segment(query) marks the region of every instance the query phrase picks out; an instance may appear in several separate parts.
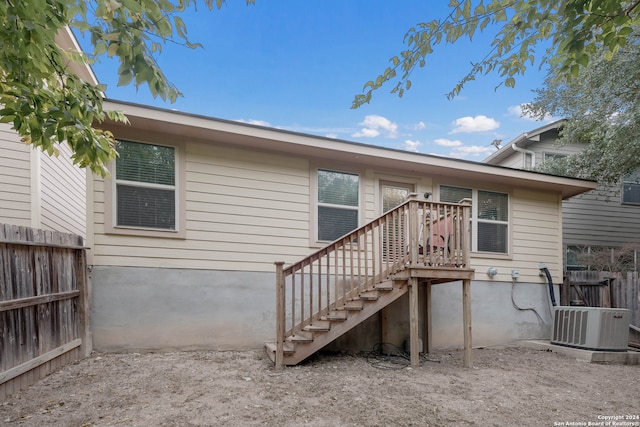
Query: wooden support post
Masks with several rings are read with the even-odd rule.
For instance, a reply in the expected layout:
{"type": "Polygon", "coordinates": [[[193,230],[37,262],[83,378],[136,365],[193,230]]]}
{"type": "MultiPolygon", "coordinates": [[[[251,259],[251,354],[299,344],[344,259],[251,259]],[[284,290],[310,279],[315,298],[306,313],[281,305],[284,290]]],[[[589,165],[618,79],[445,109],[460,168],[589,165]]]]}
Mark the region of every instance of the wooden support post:
{"type": "Polygon", "coordinates": [[[472,337],[471,314],[471,295],[470,291],[471,279],[465,279],[462,281],[463,305],[463,316],[464,338],[464,366],[468,368],[472,368],[472,337]]]}
{"type": "Polygon", "coordinates": [[[423,349],[425,354],[429,354],[433,351],[432,344],[432,313],[431,286],[431,281],[427,281],[424,290],[422,300],[422,306],[424,311],[423,322],[423,331],[422,335],[423,343],[423,349]]]}
{"type": "Polygon", "coordinates": [[[382,344],[389,343],[388,328],[388,308],[386,307],[381,309],[379,313],[380,329],[380,341],[382,344]]]}
{"type": "Polygon", "coordinates": [[[276,343],[275,366],[276,370],[282,370],[284,366],[284,344],[285,322],[285,296],[283,268],[284,262],[276,262],[276,343]]]}
{"type": "Polygon", "coordinates": [[[419,367],[419,344],[418,340],[419,334],[419,315],[418,292],[418,279],[413,277],[409,279],[410,313],[410,352],[411,366],[415,368],[419,367]]]}

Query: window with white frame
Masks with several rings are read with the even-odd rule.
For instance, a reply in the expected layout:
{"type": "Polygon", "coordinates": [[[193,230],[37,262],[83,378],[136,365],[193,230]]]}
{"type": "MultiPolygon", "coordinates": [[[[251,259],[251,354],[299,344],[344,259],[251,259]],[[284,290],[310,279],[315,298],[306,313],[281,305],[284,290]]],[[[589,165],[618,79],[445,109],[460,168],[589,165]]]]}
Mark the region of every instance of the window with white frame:
{"type": "Polygon", "coordinates": [[[629,204],[640,204],[640,169],[638,169],[623,179],[622,203],[629,204]]]}
{"type": "Polygon", "coordinates": [[[359,175],[350,173],[319,169],[317,173],[317,241],[333,241],[358,227],[359,209],[359,175]]]}
{"type": "Polygon", "coordinates": [[[509,195],[505,193],[442,185],[440,189],[440,202],[457,203],[466,198],[472,200],[471,231],[471,250],[475,252],[485,252],[505,254],[509,253],[509,195]]]}
{"type": "Polygon", "coordinates": [[[176,148],[171,146],[156,145],[129,141],[118,141],[117,150],[119,155],[115,163],[115,190],[114,225],[118,227],[136,228],[167,231],[176,230],[176,214],[177,200],[176,177],[176,148]]]}
{"type": "Polygon", "coordinates": [[[567,154],[555,153],[549,153],[545,152],[544,154],[543,152],[543,162],[549,162],[560,161],[567,158],[568,156],[567,154]]]}

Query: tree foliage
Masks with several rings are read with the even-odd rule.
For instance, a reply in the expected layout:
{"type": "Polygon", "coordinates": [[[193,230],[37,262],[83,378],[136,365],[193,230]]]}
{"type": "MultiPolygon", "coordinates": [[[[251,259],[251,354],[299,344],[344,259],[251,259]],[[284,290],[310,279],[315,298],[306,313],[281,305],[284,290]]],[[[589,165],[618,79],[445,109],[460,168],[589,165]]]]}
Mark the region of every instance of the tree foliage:
{"type": "Polygon", "coordinates": [[[483,59],[476,63],[472,63],[469,71],[448,94],[450,98],[456,96],[469,81],[475,80],[476,76],[497,72],[505,86],[514,87],[517,76],[523,74],[538,61],[540,67],[549,62],[555,67],[558,75],[567,78],[576,76],[582,67],[586,67],[600,46],[605,48],[607,58],[611,59],[621,48],[626,46],[632,27],[639,19],[640,1],[600,0],[450,0],[450,14],[443,18],[421,23],[410,29],[405,36],[406,50],[390,59],[391,65],[380,76],[364,84],[363,93],[355,96],[352,108],[357,108],[371,101],[373,92],[392,80],[396,82],[391,91],[401,97],[411,86],[410,76],[417,66],[421,68],[427,66],[427,58],[434,50],[435,46],[444,43],[454,43],[462,38],[472,39],[476,33],[491,29],[498,29],[483,59]],[[541,54],[535,51],[549,41],[551,46],[544,49],[541,54]]]}
{"type": "Polygon", "coordinates": [[[592,55],[588,65],[582,68],[574,79],[566,80],[559,67],[552,68],[543,88],[536,92],[536,97],[533,103],[525,107],[525,112],[539,119],[549,115],[566,118],[559,143],[582,143],[586,145],[582,153],[566,158],[550,166],[556,169],[551,172],[596,179],[604,183],[614,183],[640,166],[640,71],[640,31],[634,31],[628,38],[626,46],[620,48],[617,54],[610,59],[608,50],[602,47],[592,55]]]}
{"type": "MultiPolygon", "coordinates": [[[[82,167],[90,167],[93,172],[105,175],[107,162],[116,157],[115,142],[112,134],[93,127],[94,123],[109,119],[122,122],[127,121],[123,113],[104,110],[102,101],[105,87],[84,81],[67,66],[69,60],[90,65],[101,57],[117,58],[120,63],[118,84],[147,85],[153,96],[174,101],[181,93],[170,82],[157,64],[155,58],[167,41],[172,40],[190,47],[199,46],[188,39],[186,26],[179,14],[195,4],[195,0],[44,0],[7,0],[0,3],[0,122],[10,123],[25,142],[41,149],[51,155],[57,153],[57,145],[66,142],[72,149],[74,162],[82,167]],[[93,48],[91,52],[63,51],[56,45],[56,35],[67,27],[88,34],[93,48]]],[[[220,8],[225,0],[202,0],[209,9],[220,8]]],[[[247,5],[255,0],[246,0],[247,5]]]]}

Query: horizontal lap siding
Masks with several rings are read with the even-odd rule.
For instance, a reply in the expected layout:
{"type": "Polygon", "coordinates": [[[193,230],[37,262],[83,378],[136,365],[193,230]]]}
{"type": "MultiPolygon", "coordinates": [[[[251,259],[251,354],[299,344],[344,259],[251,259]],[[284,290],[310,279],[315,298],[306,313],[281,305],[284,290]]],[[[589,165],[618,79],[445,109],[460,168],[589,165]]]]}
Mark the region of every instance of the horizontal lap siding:
{"type": "Polygon", "coordinates": [[[515,190],[513,194],[513,245],[514,268],[520,269],[520,275],[539,276],[538,263],[545,263],[550,270],[555,280],[559,280],[562,276],[562,250],[559,196],[552,194],[515,190]]]}
{"type": "Polygon", "coordinates": [[[511,192],[510,232],[511,250],[510,258],[505,259],[487,254],[480,254],[472,253],[472,265],[476,270],[476,279],[486,278],[486,272],[489,267],[497,267],[498,275],[492,280],[497,281],[510,281],[511,270],[518,270],[520,275],[518,282],[543,283],[544,279],[539,274],[538,263],[545,263],[550,271],[555,282],[562,278],[561,233],[559,195],[526,190],[515,190],[511,192]]]}
{"type": "Polygon", "coordinates": [[[616,185],[606,190],[595,190],[567,200],[563,202],[563,221],[565,225],[563,237],[565,244],[572,245],[580,244],[613,246],[633,242],[640,242],[640,206],[620,204],[620,186],[616,185]]]}
{"type": "Polygon", "coordinates": [[[41,154],[41,227],[52,230],[76,234],[84,237],[86,233],[86,171],[72,164],[70,148],[65,144],[59,147],[59,155],[52,157],[45,154],[41,154]]]}
{"type": "Polygon", "coordinates": [[[94,264],[101,265],[207,269],[246,271],[272,271],[274,261],[293,262],[309,252],[309,166],[306,160],[201,144],[188,144],[186,172],[186,240],[104,235],[104,183],[99,180],[95,183],[95,245],[94,264]]]}
{"type": "Polygon", "coordinates": [[[26,226],[31,226],[31,192],[30,147],[20,141],[20,137],[7,124],[0,124],[0,184],[0,223],[5,223],[26,226]]]}

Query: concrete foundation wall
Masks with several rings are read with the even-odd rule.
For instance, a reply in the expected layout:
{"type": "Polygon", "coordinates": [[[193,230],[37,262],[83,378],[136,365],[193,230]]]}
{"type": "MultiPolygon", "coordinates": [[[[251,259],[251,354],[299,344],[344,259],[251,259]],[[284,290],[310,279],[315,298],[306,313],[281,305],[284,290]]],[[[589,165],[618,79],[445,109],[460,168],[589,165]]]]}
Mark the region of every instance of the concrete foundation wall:
{"type": "MultiPolygon", "coordinates": [[[[92,327],[94,347],[97,351],[169,350],[176,349],[210,349],[223,350],[260,348],[265,341],[273,341],[275,333],[275,274],[264,273],[148,268],[94,266],[92,273],[92,327]]],[[[546,286],[541,284],[475,281],[471,285],[473,342],[474,346],[490,345],[510,342],[515,340],[549,338],[551,317],[546,286]]],[[[432,286],[433,314],[433,345],[437,348],[461,347],[463,342],[462,315],[462,284],[454,283],[432,286]]],[[[334,343],[329,348],[351,351],[369,350],[380,341],[380,320],[377,314],[334,343]]],[[[403,345],[409,335],[408,298],[402,298],[387,308],[388,330],[387,340],[396,345],[403,345]]]]}

